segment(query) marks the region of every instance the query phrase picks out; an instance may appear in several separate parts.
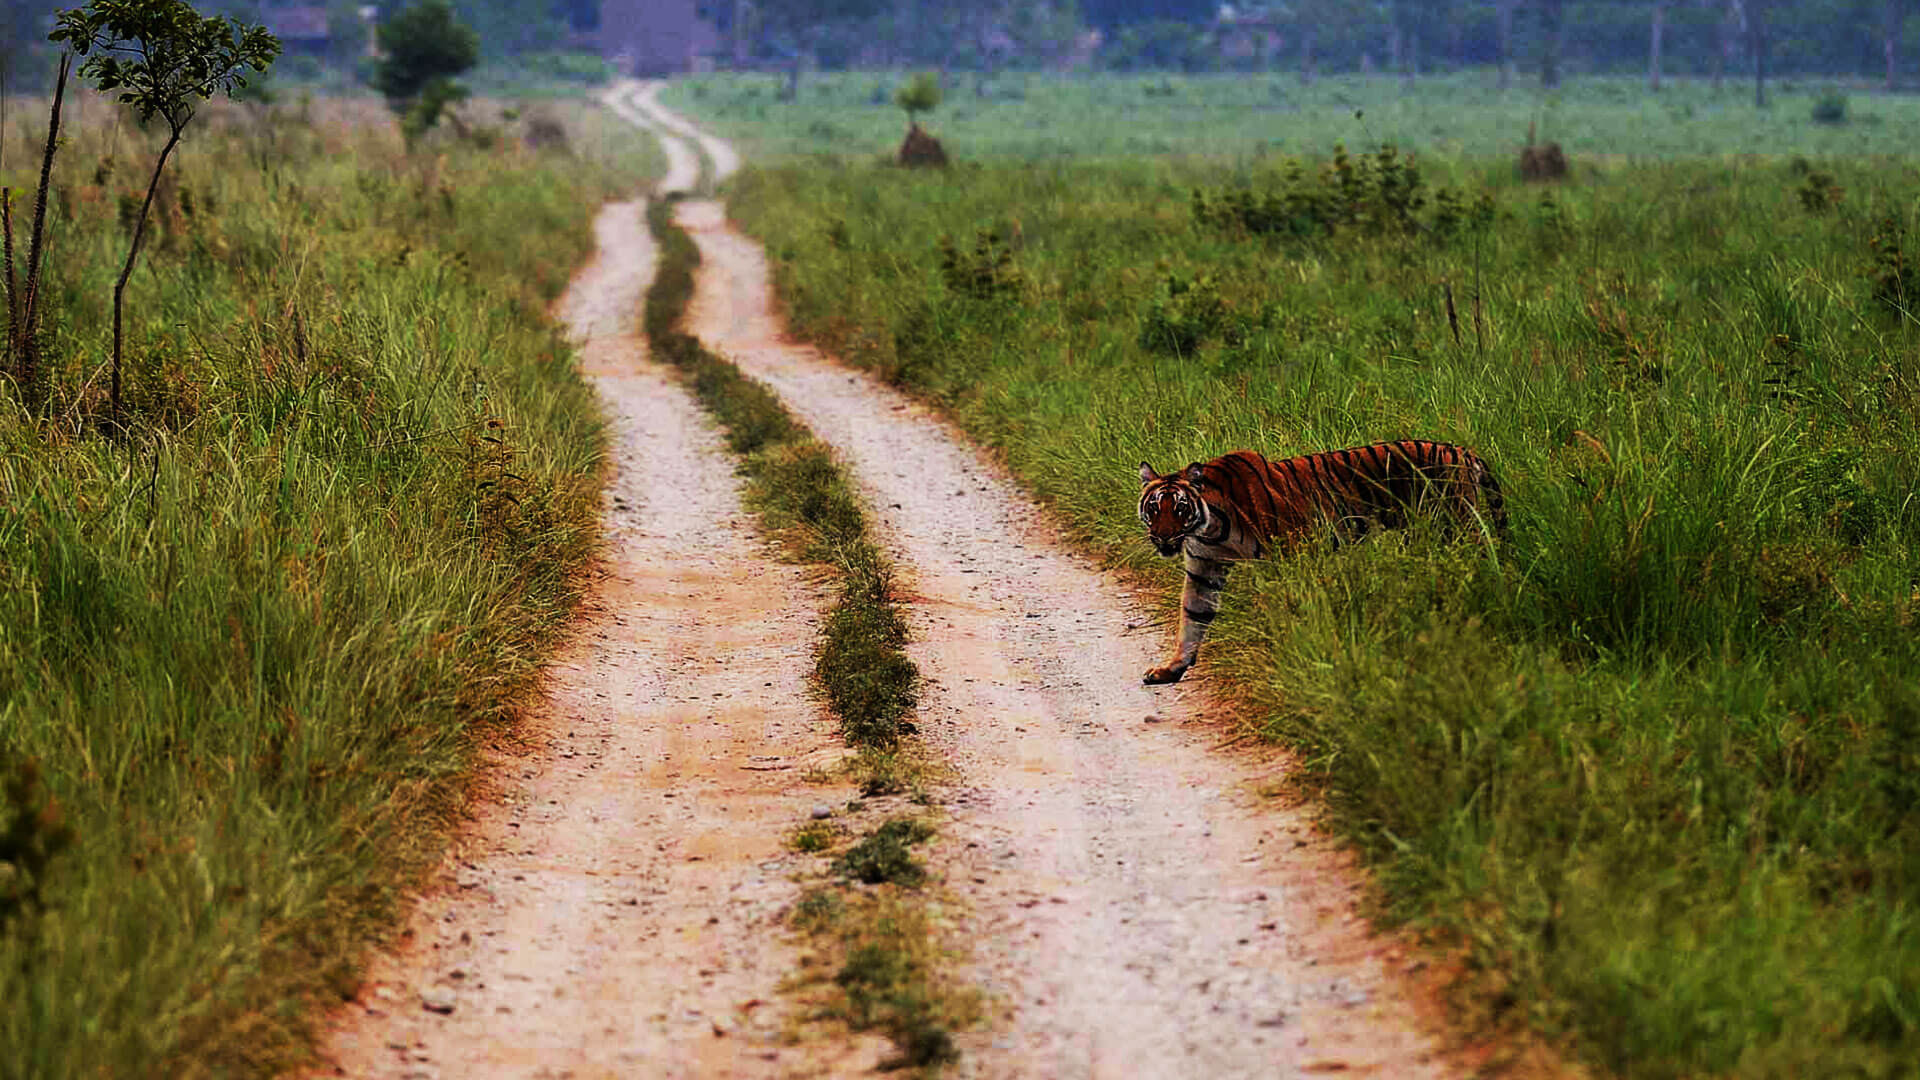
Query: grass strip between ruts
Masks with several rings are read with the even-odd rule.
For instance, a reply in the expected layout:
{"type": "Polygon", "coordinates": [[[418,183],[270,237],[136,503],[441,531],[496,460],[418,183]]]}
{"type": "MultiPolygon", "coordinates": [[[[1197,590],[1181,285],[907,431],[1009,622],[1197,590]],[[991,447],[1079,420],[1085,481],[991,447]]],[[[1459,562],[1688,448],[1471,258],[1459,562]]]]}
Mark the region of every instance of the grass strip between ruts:
{"type": "MultiPolygon", "coordinates": [[[[748,482],[747,501],[769,532],[787,539],[800,559],[830,567],[839,579],[840,596],[825,620],[814,674],[848,744],[858,748],[856,780],[868,796],[898,793],[912,773],[911,755],[899,746],[918,695],[919,671],[903,649],[908,632],[891,591],[891,567],[867,535],[865,512],[831,452],[785,409],[775,394],[678,328],[693,290],[699,252],[690,237],[673,222],[673,201],[654,201],[648,209],[649,224],[659,248],[656,276],[646,298],[644,328],[654,356],[682,371],[701,405],[717,418],[748,482]]],[[[970,996],[944,986],[935,969],[941,952],[915,876],[892,876],[878,893],[828,885],[811,890],[793,924],[804,931],[835,974],[823,1012],[857,1030],[880,1028],[900,1047],[902,1064],[932,1067],[956,1056],[949,1029],[971,1019],[970,996]]]]}

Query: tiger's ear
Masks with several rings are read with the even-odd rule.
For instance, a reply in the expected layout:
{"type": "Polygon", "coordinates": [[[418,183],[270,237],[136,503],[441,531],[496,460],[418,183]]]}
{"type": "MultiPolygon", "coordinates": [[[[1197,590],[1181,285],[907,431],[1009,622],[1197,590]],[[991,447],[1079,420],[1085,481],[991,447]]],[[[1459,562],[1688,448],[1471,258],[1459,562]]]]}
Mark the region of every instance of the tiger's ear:
{"type": "Polygon", "coordinates": [[[1143,487],[1151,483],[1160,477],[1149,463],[1143,461],[1140,465],[1140,469],[1139,474],[1141,483],[1143,487]]]}
{"type": "Polygon", "coordinates": [[[1194,462],[1185,469],[1185,478],[1197,486],[1206,484],[1205,473],[1202,463],[1194,462]]]}

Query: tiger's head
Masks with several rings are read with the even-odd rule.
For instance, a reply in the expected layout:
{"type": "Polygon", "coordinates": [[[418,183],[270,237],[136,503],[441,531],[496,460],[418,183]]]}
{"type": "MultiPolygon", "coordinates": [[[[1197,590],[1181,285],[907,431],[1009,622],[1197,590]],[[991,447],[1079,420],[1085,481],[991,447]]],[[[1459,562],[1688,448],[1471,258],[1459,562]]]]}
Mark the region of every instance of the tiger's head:
{"type": "Polygon", "coordinates": [[[1151,543],[1162,556],[1171,557],[1180,553],[1187,537],[1200,532],[1207,526],[1209,510],[1201,492],[1205,477],[1202,466],[1196,462],[1182,472],[1160,475],[1147,462],[1141,462],[1139,473],[1142,485],[1138,511],[1151,543]]]}

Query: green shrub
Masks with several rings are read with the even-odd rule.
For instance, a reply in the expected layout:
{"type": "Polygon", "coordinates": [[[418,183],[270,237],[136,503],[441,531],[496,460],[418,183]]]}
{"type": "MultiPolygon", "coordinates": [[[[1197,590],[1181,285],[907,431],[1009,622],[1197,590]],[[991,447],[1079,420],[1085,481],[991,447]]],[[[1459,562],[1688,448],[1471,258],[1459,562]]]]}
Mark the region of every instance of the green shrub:
{"type": "Polygon", "coordinates": [[[910,122],[914,122],[919,113],[930,112],[940,104],[943,95],[938,76],[931,72],[922,72],[913,76],[895,92],[893,99],[895,105],[907,112],[910,122]]]}
{"type": "Polygon", "coordinates": [[[1139,341],[1142,347],[1154,352],[1179,356],[1191,356],[1206,342],[1219,337],[1229,324],[1230,310],[1212,277],[1204,273],[1190,277],[1172,272],[1163,281],[1148,304],[1140,322],[1139,341]]]}
{"type": "Polygon", "coordinates": [[[934,831],[925,823],[915,819],[895,818],[886,822],[874,832],[857,843],[835,861],[835,872],[864,884],[888,883],[911,887],[922,883],[926,876],[924,868],[912,856],[910,847],[931,837],[934,831]]]}

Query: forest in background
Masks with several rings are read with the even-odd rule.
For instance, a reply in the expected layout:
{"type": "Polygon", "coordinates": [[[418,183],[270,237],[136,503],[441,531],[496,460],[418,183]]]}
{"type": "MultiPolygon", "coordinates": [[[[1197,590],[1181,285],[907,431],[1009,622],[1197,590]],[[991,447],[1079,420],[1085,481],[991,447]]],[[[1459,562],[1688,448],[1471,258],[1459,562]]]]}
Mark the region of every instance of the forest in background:
{"type": "MultiPolygon", "coordinates": [[[[1551,88],[1567,75],[1644,72],[1655,86],[1666,76],[1764,79],[1774,74],[1870,77],[1891,91],[1920,80],[1920,0],[1301,0],[1225,3],[1212,0],[1062,0],[1020,4],[1007,0],[689,0],[658,5],[657,19],[700,19],[718,43],[710,58],[719,67],[783,66],[799,58],[825,69],[934,65],[944,70],[1053,69],[1219,71],[1298,71],[1305,79],[1332,72],[1397,72],[1410,79],[1467,67],[1498,67],[1506,78],[1532,78],[1551,88]]],[[[604,0],[454,0],[459,19],[477,31],[490,58],[593,51],[604,0]]],[[[207,0],[202,9],[272,25],[274,13],[297,8],[324,20],[329,40],[311,46],[306,64],[351,69],[364,52],[365,32],[356,0],[301,5],[267,0],[207,0]]],[[[0,0],[0,82],[39,77],[50,62],[44,27],[58,0],[0,0]]],[[[375,5],[384,19],[406,5],[390,2],[375,5]]]]}

